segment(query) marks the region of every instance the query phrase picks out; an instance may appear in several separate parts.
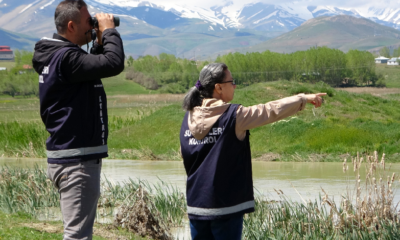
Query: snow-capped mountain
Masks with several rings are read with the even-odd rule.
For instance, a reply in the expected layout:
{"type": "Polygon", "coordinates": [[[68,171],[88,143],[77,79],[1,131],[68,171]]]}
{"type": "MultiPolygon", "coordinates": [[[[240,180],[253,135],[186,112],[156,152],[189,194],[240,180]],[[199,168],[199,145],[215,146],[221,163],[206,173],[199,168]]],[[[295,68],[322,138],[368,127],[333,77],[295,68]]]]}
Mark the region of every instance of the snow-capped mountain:
{"type": "Polygon", "coordinates": [[[239,11],[237,16],[239,27],[248,28],[254,29],[262,31],[281,31],[286,32],[291,30],[301,25],[306,19],[301,15],[297,13],[289,6],[282,6],[259,3],[251,4],[245,6],[239,11]]]}
{"type": "Polygon", "coordinates": [[[219,5],[208,8],[197,7],[192,5],[177,5],[166,2],[161,5],[145,1],[136,0],[132,1],[126,0],[87,0],[93,6],[107,6],[104,10],[108,9],[112,11],[115,7],[130,10],[131,8],[144,7],[154,8],[172,13],[182,18],[191,19],[200,19],[229,28],[246,28],[271,31],[290,30],[298,26],[307,20],[312,18],[324,16],[347,15],[358,17],[364,17],[384,25],[393,27],[400,28],[400,9],[385,8],[379,9],[373,8],[363,9],[345,8],[333,6],[304,6],[299,2],[278,4],[274,5],[257,2],[242,6],[235,4],[231,1],[227,2],[223,5],[219,5]]]}
{"type": "MultiPolygon", "coordinates": [[[[222,1],[222,4],[206,7],[201,7],[188,3],[180,5],[168,1],[154,0],[85,0],[92,15],[99,12],[113,13],[121,18],[121,27],[117,29],[121,34],[128,53],[133,53],[138,56],[148,54],[156,55],[161,52],[173,53],[178,56],[186,56],[195,55],[196,51],[215,52],[224,49],[231,49],[246,46],[252,46],[292,30],[300,26],[309,19],[325,16],[348,15],[356,17],[363,17],[385,26],[400,29],[400,9],[384,8],[346,8],[334,6],[306,6],[303,1],[288,3],[267,4],[260,1],[243,5],[231,1],[222,1]]],[[[9,31],[21,33],[39,38],[45,36],[50,38],[55,31],[54,20],[54,11],[60,0],[0,0],[0,27],[9,31]]]]}
{"type": "Polygon", "coordinates": [[[310,11],[310,12],[314,18],[322,16],[327,16],[344,15],[348,15],[356,17],[362,17],[357,10],[353,9],[340,8],[331,6],[310,6],[306,8],[310,11]]]}
{"type": "MultiPolygon", "coordinates": [[[[200,20],[210,24],[209,30],[234,28],[235,29],[253,29],[261,31],[289,31],[299,26],[308,19],[324,16],[344,15],[348,15],[367,18],[381,24],[400,29],[400,9],[383,8],[353,9],[330,6],[304,6],[299,2],[278,4],[274,5],[257,2],[241,6],[232,2],[226,2],[222,5],[218,5],[207,8],[190,5],[179,5],[167,2],[160,4],[139,0],[86,0],[87,4],[91,6],[91,13],[93,14],[100,11],[105,12],[109,12],[133,19],[140,20],[157,27],[166,28],[178,23],[183,23],[189,19],[196,20],[200,20]]],[[[30,10],[34,9],[36,14],[51,16],[58,1],[52,0],[0,0],[0,18],[8,18],[29,14],[30,10]]]]}

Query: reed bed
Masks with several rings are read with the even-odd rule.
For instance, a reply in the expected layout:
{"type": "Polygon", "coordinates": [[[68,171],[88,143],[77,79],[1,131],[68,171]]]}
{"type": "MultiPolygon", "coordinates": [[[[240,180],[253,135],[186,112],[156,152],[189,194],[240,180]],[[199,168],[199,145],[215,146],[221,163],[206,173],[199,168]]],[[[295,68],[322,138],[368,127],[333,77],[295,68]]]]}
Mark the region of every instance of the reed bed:
{"type": "MultiPolygon", "coordinates": [[[[398,209],[398,203],[394,203],[394,190],[399,181],[395,173],[390,173],[390,168],[386,168],[384,153],[379,161],[377,152],[372,156],[360,157],[359,153],[352,160],[353,171],[355,179],[350,181],[346,191],[341,197],[339,205],[322,189],[322,197],[314,201],[294,202],[287,198],[281,190],[275,190],[280,197],[280,201],[274,202],[265,201],[262,197],[256,199],[256,212],[244,217],[244,239],[400,239],[400,229],[398,209]],[[365,179],[361,180],[360,173],[365,168],[365,179]]],[[[349,164],[346,159],[343,163],[343,170],[345,174],[349,174],[349,164]]]]}
{"type": "Polygon", "coordinates": [[[46,171],[36,166],[31,170],[19,168],[14,168],[4,167],[0,169],[0,210],[7,213],[25,212],[34,215],[38,209],[49,207],[55,207],[59,206],[59,196],[50,180],[47,179],[46,171]]]}
{"type": "Polygon", "coordinates": [[[152,213],[154,214],[159,214],[161,219],[170,227],[177,227],[182,225],[186,215],[186,199],[183,193],[178,188],[167,183],[159,179],[159,182],[155,184],[151,184],[146,181],[130,179],[121,183],[113,183],[104,177],[101,184],[102,194],[99,200],[99,207],[106,207],[110,208],[109,214],[119,207],[128,200],[132,201],[136,201],[134,193],[141,187],[147,192],[149,197],[158,213],[152,213]]]}
{"type": "MultiPolygon", "coordinates": [[[[358,154],[349,161],[345,160],[342,166],[349,182],[347,188],[341,197],[336,201],[322,188],[320,198],[313,201],[304,200],[297,202],[290,199],[279,189],[275,190],[280,197],[280,201],[272,201],[260,195],[256,199],[256,211],[245,216],[243,234],[243,239],[400,239],[400,228],[398,210],[398,203],[394,202],[395,190],[400,181],[396,174],[390,172],[390,167],[385,162],[385,155],[379,158],[377,151],[371,156],[362,156],[358,154]]],[[[114,218],[115,213],[119,213],[125,209],[135,209],[135,204],[127,205],[127,202],[133,203],[142,201],[145,197],[146,206],[150,206],[145,212],[160,219],[159,223],[167,228],[183,226],[187,220],[185,195],[175,187],[160,180],[157,184],[151,184],[145,181],[130,179],[122,183],[114,183],[103,176],[101,184],[102,193],[98,204],[100,217],[114,218]],[[146,193],[144,197],[139,189],[143,189],[146,193]]],[[[0,169],[0,211],[9,213],[20,212],[26,212],[34,216],[41,210],[59,206],[59,195],[51,182],[47,178],[45,171],[37,166],[31,170],[4,167],[0,169]]],[[[128,216],[121,215],[120,221],[128,216]]]]}
{"type": "MultiPolygon", "coordinates": [[[[25,212],[37,217],[45,208],[59,207],[59,194],[51,181],[47,177],[46,170],[40,168],[36,165],[32,170],[27,169],[4,167],[0,169],[0,211],[8,213],[25,212]]],[[[166,223],[169,227],[174,227],[182,225],[186,210],[186,205],[185,196],[177,188],[160,180],[157,184],[151,184],[146,181],[129,179],[130,180],[120,183],[114,183],[103,176],[101,183],[101,195],[97,206],[101,209],[101,217],[105,217],[114,218],[113,214],[122,204],[128,198],[135,202],[134,194],[141,186],[148,193],[148,197],[154,205],[162,221],[166,223]]]]}

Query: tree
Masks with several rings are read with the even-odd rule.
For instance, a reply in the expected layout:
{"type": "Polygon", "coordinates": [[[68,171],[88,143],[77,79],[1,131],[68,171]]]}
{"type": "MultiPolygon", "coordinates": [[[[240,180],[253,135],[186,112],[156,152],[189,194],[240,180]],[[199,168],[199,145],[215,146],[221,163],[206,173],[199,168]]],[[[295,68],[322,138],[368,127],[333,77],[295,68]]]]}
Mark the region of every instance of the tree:
{"type": "Polygon", "coordinates": [[[132,58],[134,57],[130,56],[129,57],[127,61],[128,66],[131,67],[133,64],[134,59],[132,58]]]}
{"type": "Polygon", "coordinates": [[[390,58],[390,52],[389,48],[385,46],[386,47],[381,48],[379,52],[380,52],[380,55],[385,57],[390,58]]]}

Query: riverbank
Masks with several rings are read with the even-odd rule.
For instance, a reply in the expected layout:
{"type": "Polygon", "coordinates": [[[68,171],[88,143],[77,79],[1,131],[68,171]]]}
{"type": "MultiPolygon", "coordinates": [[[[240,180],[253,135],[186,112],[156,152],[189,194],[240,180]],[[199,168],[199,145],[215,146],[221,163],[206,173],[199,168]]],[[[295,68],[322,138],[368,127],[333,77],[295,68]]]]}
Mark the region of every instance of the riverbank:
{"type": "MultiPolygon", "coordinates": [[[[280,184],[270,188],[276,192],[278,199],[273,199],[256,191],[256,212],[245,215],[243,233],[244,239],[286,239],[290,236],[293,239],[398,239],[400,232],[396,195],[399,178],[379,155],[354,157],[352,161],[341,163],[333,163],[332,170],[339,170],[341,175],[346,175],[348,179],[347,187],[341,187],[342,196],[338,199],[322,185],[320,191],[320,197],[313,200],[304,196],[297,200],[293,200],[290,196],[291,192],[299,194],[296,188],[289,190],[282,189],[280,184]]],[[[45,170],[39,167],[29,169],[0,167],[0,220],[7,223],[0,226],[0,237],[6,239],[13,235],[15,239],[60,239],[61,223],[48,220],[42,221],[36,219],[44,219],[43,213],[51,218],[54,212],[47,209],[59,208],[58,194],[51,183],[46,178],[45,170]]],[[[102,194],[99,200],[97,221],[107,218],[113,222],[115,212],[127,213],[120,207],[133,206],[144,204],[151,207],[147,214],[151,214],[159,219],[160,224],[168,228],[175,227],[182,228],[187,224],[185,195],[174,186],[160,180],[158,184],[151,184],[145,181],[129,180],[123,184],[112,182],[103,177],[101,186],[102,194]]],[[[127,236],[127,231],[105,224],[96,224],[95,239],[118,239],[114,236],[127,236]]],[[[143,213],[132,212],[131,217],[141,219],[143,213]]],[[[137,235],[132,235],[128,239],[136,239],[137,235]]],[[[297,184],[305,184],[300,179],[297,184]]],[[[331,170],[325,173],[331,174],[331,170]]]]}
{"type": "MultiPolygon", "coordinates": [[[[62,239],[63,233],[62,221],[41,221],[36,219],[30,215],[22,212],[11,214],[7,214],[0,211],[0,240],[12,239],[15,240],[19,239],[40,240],[46,239],[47,240],[57,240],[62,239]]],[[[113,240],[117,239],[122,240],[139,240],[150,239],[148,238],[143,238],[126,231],[111,229],[108,225],[95,223],[94,228],[93,240],[104,240],[108,239],[113,240]]]]}
{"type": "MultiPolygon", "coordinates": [[[[248,106],[300,93],[328,92],[322,108],[315,109],[310,105],[303,111],[287,119],[252,130],[250,137],[253,159],[273,161],[304,161],[308,162],[341,161],[346,154],[354,155],[358,152],[370,153],[376,150],[386,152],[388,162],[400,162],[398,147],[400,140],[398,132],[400,125],[400,94],[382,94],[375,96],[364,93],[351,93],[347,91],[334,89],[322,83],[310,84],[284,81],[256,84],[236,90],[233,102],[248,106]]],[[[170,160],[180,160],[179,147],[179,132],[184,113],[180,107],[182,95],[128,95],[121,89],[128,89],[127,84],[133,84],[120,79],[114,81],[104,80],[105,90],[109,89],[108,98],[110,135],[109,136],[109,154],[111,159],[170,160]]],[[[0,157],[32,157],[45,158],[44,144],[48,135],[44,128],[39,116],[38,100],[1,97],[0,102],[0,140],[0,157]]],[[[130,86],[131,89],[138,89],[138,86],[130,86]]]]}

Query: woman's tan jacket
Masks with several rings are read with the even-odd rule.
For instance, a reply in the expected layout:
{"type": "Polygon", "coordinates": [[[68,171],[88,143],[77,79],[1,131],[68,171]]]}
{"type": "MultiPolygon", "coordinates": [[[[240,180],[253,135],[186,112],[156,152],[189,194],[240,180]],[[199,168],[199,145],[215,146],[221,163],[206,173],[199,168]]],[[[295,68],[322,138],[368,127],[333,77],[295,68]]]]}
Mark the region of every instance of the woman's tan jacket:
{"type": "MultiPolygon", "coordinates": [[[[307,100],[303,93],[295,96],[285,98],[249,107],[239,106],[237,110],[236,123],[236,135],[239,140],[243,140],[246,135],[246,131],[258,127],[281,120],[298,112],[305,108],[307,100]]],[[[203,99],[202,106],[196,107],[191,111],[190,110],[188,119],[189,129],[195,138],[199,140],[203,139],[207,135],[211,128],[221,115],[225,112],[229,105],[230,104],[217,99],[212,98],[210,99],[203,99]]]]}

